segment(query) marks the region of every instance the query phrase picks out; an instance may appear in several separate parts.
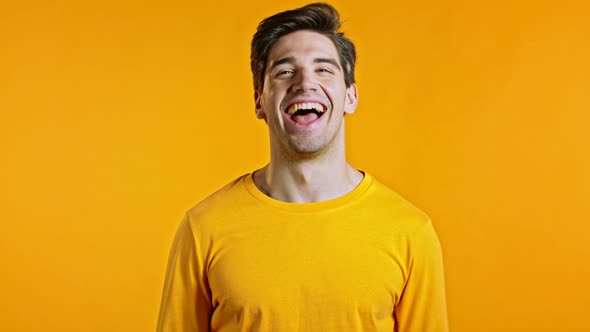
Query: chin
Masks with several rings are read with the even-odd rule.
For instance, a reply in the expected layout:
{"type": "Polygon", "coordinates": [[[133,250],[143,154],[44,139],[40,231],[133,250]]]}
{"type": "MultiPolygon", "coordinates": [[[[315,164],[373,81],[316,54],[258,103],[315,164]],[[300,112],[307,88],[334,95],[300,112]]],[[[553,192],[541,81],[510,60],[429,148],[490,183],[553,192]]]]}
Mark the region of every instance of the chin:
{"type": "Polygon", "coordinates": [[[316,142],[289,142],[289,150],[294,154],[305,156],[312,156],[318,154],[326,149],[326,144],[322,144],[321,142],[314,141],[316,142]]]}

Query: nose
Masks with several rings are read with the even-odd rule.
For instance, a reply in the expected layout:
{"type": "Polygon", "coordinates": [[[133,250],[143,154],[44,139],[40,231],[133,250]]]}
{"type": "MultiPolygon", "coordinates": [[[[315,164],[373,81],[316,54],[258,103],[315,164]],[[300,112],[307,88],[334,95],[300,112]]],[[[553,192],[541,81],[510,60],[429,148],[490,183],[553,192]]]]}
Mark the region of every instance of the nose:
{"type": "Polygon", "coordinates": [[[293,81],[293,85],[291,86],[292,92],[300,92],[317,91],[317,86],[315,80],[314,82],[313,74],[308,71],[304,70],[299,70],[296,74],[293,81]]]}

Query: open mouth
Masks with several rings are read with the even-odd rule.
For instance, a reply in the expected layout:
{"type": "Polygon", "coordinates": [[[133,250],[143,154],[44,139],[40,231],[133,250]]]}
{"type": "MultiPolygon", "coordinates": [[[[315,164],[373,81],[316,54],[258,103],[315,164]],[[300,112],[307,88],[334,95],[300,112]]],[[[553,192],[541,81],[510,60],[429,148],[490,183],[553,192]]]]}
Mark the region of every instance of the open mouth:
{"type": "Polygon", "coordinates": [[[296,103],[289,106],[286,111],[287,115],[296,123],[304,125],[312,122],[320,118],[324,114],[325,110],[324,106],[319,103],[309,102],[311,103],[296,103]]]}

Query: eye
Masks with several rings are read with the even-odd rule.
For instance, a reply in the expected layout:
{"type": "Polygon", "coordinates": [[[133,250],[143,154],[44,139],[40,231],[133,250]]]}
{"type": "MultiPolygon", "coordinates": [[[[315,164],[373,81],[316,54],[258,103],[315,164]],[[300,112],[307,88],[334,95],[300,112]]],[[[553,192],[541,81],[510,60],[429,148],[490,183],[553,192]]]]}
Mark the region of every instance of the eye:
{"type": "Polygon", "coordinates": [[[330,73],[330,74],[334,72],[330,69],[328,68],[319,68],[317,71],[321,73],[330,73]]]}
{"type": "Polygon", "coordinates": [[[284,69],[276,72],[275,75],[277,77],[283,77],[292,75],[295,72],[291,69],[284,69]]]}

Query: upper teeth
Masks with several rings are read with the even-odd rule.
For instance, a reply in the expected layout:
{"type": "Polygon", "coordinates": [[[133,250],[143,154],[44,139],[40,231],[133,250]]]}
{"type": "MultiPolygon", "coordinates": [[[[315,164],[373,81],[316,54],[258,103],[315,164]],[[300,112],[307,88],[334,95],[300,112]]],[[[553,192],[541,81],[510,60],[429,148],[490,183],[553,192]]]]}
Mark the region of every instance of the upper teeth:
{"type": "Polygon", "coordinates": [[[322,114],[324,110],[322,105],[319,103],[298,103],[292,105],[288,108],[287,113],[290,115],[292,115],[299,110],[304,109],[314,109],[322,114]]]}

